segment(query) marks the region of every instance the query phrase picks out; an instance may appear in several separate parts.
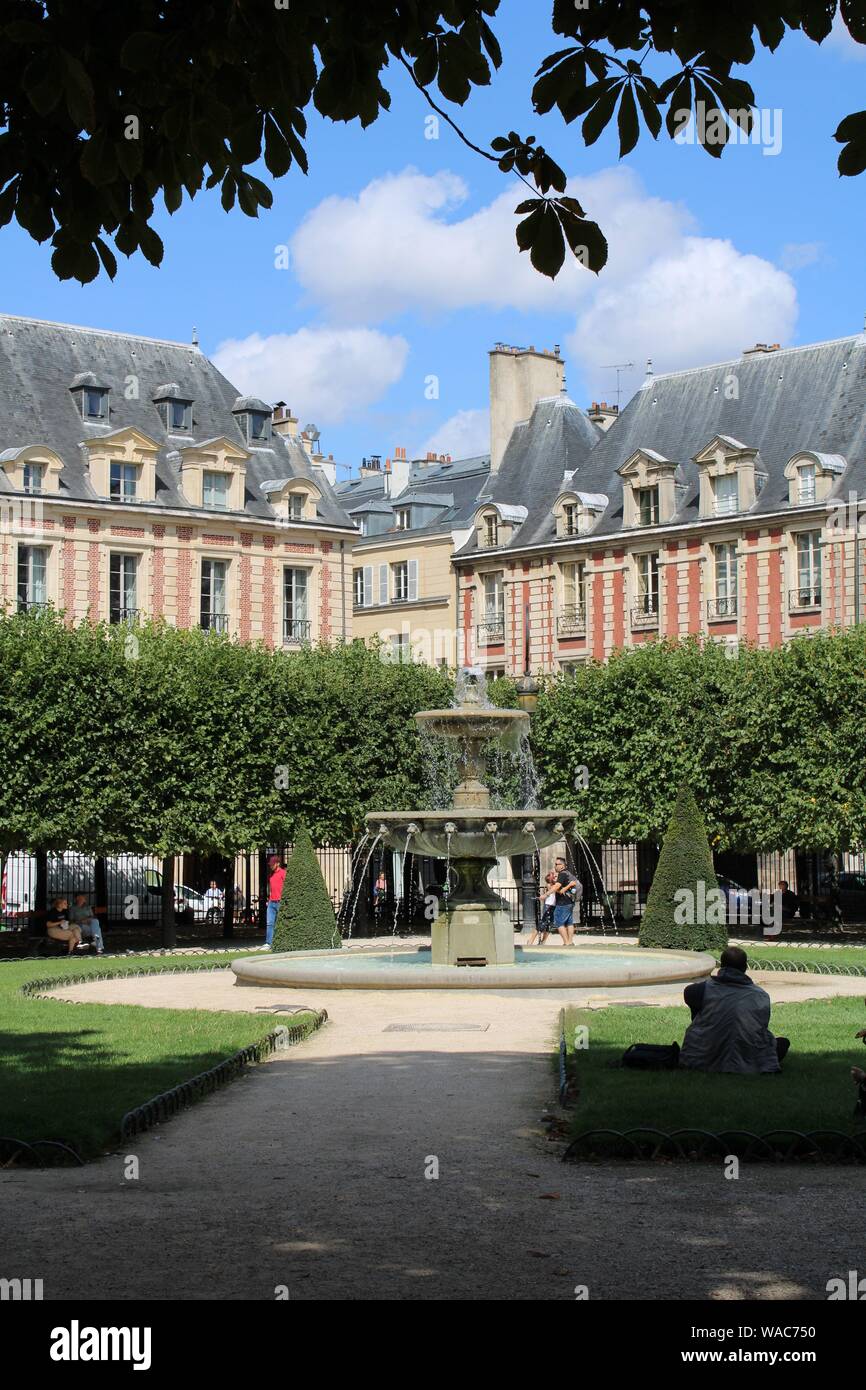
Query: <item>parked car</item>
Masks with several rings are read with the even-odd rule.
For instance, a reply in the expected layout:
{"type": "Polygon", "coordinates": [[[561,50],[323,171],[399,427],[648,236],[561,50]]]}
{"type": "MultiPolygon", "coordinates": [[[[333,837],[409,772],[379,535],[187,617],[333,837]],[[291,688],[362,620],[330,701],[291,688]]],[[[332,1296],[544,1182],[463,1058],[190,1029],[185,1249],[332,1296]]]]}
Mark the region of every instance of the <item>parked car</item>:
{"type": "Polygon", "coordinates": [[[725,875],[717,874],[717,881],[720,889],[725,895],[727,902],[727,915],[729,924],[750,924],[753,919],[753,901],[750,890],[745,888],[725,875]]]}

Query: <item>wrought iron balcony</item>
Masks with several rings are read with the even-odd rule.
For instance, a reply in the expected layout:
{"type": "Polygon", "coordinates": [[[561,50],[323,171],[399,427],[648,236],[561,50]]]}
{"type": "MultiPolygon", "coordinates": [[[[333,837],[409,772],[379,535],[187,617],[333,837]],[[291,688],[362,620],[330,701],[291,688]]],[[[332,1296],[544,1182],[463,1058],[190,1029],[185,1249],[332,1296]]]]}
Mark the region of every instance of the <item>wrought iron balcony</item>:
{"type": "Polygon", "coordinates": [[[483,622],[477,625],[477,635],[479,647],[503,643],[505,639],[505,626],[504,615],[490,616],[483,622]]]}
{"type": "Polygon", "coordinates": [[[632,608],[631,619],[632,628],[642,628],[657,627],[659,622],[659,602],[657,596],[645,596],[636,607],[632,608]]]}
{"type": "Polygon", "coordinates": [[[137,608],[117,607],[111,604],[109,614],[109,620],[110,624],[134,623],[138,621],[142,612],[137,608]]]}
{"type": "Polygon", "coordinates": [[[586,627],[586,620],[584,608],[579,605],[570,605],[562,608],[557,619],[557,631],[559,637],[568,637],[585,633],[586,627]]]}
{"type": "Polygon", "coordinates": [[[200,624],[203,629],[224,633],[228,631],[229,621],[229,617],[227,613],[220,613],[216,612],[206,613],[201,613],[201,620],[200,624]]]}
{"type": "Polygon", "coordinates": [[[822,592],[820,584],[801,587],[790,590],[789,597],[789,605],[790,611],[796,611],[808,609],[820,609],[822,602],[822,592]]]}
{"type": "Polygon", "coordinates": [[[48,602],[44,601],[33,601],[25,598],[19,597],[17,604],[18,612],[38,612],[46,610],[50,606],[48,602]]]}
{"type": "Polygon", "coordinates": [[[714,621],[737,618],[738,602],[736,595],[707,600],[707,613],[709,621],[714,621]]]}
{"type": "Polygon", "coordinates": [[[312,620],[284,619],[283,630],[283,644],[288,645],[298,645],[311,640],[312,620]]]}

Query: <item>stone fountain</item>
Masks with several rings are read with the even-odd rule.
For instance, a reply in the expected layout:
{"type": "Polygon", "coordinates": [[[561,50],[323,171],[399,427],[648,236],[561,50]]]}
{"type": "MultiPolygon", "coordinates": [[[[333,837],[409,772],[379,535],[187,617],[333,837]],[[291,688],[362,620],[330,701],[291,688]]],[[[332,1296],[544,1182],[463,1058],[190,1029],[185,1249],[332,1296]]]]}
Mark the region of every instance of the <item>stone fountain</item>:
{"type": "Polygon", "coordinates": [[[489,789],[484,782],[486,751],[491,744],[516,752],[529,731],[529,716],[522,711],[494,708],[483,699],[483,684],[470,671],[458,677],[458,702],[453,708],[425,711],[414,716],[420,730],[456,744],[461,777],[448,810],[372,811],[366,817],[369,839],[398,851],[433,856],[446,862],[446,885],[440,910],[431,926],[431,949],[348,949],[256,955],[232,962],[237,984],[312,989],[535,989],[593,990],[689,981],[708,975],[716,963],[709,954],[684,951],[643,950],[618,944],[582,944],[580,948],[515,950],[513,928],[507,904],[488,884],[487,875],[501,856],[530,854],[567,836],[576,826],[576,811],[492,809],[489,789]]]}
{"type": "Polygon", "coordinates": [[[561,839],[574,828],[575,811],[492,810],[490,792],[483,780],[486,750],[492,744],[516,754],[529,731],[529,715],[518,710],[496,708],[482,703],[482,683],[462,679],[462,703],[452,708],[426,711],[414,715],[420,729],[458,744],[462,779],[454,791],[452,808],[446,811],[369,813],[366,818],[368,831],[394,850],[404,850],[409,843],[413,851],[447,861],[448,869],[443,907],[432,924],[432,965],[513,965],[515,961],[514,932],[507,903],[488,885],[488,874],[501,856],[530,854],[561,839]],[[457,878],[456,889],[450,890],[451,870],[457,878]]]}

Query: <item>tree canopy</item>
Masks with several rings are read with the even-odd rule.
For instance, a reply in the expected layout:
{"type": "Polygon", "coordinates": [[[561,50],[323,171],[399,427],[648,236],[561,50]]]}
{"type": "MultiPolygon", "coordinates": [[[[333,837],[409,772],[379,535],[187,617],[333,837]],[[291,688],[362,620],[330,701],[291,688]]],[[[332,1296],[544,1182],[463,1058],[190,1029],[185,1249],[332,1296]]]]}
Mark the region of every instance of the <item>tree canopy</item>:
{"type": "MultiPolygon", "coordinates": [[[[123,0],[0,0],[0,228],[14,218],[38,243],[49,242],[56,275],[85,282],[117,270],[116,251],[160,265],[165,248],[152,224],[158,195],[170,214],[204,188],[220,187],[222,206],[254,217],[273,202],[269,185],[251,171],[262,161],[271,178],[308,169],[306,112],[311,108],[335,122],[359,121],[366,128],[389,108],[397,79],[409,80],[473,150],[527,183],[530,195],[518,205],[517,243],[539,271],[554,278],[570,254],[598,273],[608,258],[604,232],[566,191],[566,174],[534,134],[507,132],[477,144],[462,131],[446,107],[465,107],[475,89],[489,85],[503,58],[494,25],[501,0],[208,0],[123,0]]],[[[749,66],[759,49],[775,51],[788,31],[798,30],[818,44],[827,37],[838,12],[854,42],[866,43],[866,5],[860,0],[749,0],[725,7],[683,0],[553,0],[552,31],[559,45],[539,67],[531,98],[540,117],[556,108],[566,126],[581,120],[581,140],[591,146],[615,119],[621,156],[632,151],[642,134],[675,136],[691,114],[703,149],[718,158],[734,130],[751,131],[756,100],[751,86],[732,69],[749,66]]],[[[839,173],[853,176],[866,169],[866,110],[848,115],[836,131],[839,173]]]]}
{"type": "Polygon", "coordinates": [[[797,638],[773,650],[745,649],[733,659],[715,642],[650,643],[547,682],[533,717],[532,741],[548,804],[581,810],[581,831],[589,840],[661,840],[682,783],[692,787],[714,848],[748,851],[858,847],[866,845],[866,626],[839,633],[797,638]]]}

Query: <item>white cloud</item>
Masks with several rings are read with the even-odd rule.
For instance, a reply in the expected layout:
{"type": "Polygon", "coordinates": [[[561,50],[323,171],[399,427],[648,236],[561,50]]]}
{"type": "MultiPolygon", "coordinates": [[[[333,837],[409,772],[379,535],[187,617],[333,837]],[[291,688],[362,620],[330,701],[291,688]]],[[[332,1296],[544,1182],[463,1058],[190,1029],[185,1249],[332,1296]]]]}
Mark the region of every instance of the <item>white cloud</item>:
{"type": "Polygon", "coordinates": [[[787,243],[783,246],[780,259],[782,268],[789,271],[800,270],[816,263],[823,259],[824,244],[820,242],[805,242],[803,243],[787,243]]]}
{"type": "Polygon", "coordinates": [[[490,415],[488,409],[468,409],[459,411],[440,426],[420,448],[418,455],[422,457],[429,451],[438,454],[449,454],[454,458],[470,458],[488,453],[490,446],[490,415]]]}
{"type": "MultiPolygon", "coordinates": [[[[537,273],[516,246],[514,208],[527,195],[521,184],[511,184],[490,204],[459,219],[454,216],[470,196],[464,180],[446,171],[430,177],[411,169],[370,182],[357,197],[328,197],[305,218],[292,243],[292,266],[301,286],[338,322],[376,322],[408,310],[436,312],[476,307],[555,312],[575,308],[596,293],[598,282],[594,275],[570,258],[555,283],[537,273]]],[[[589,215],[602,224],[611,244],[610,260],[603,274],[607,280],[629,276],[652,259],[656,248],[692,229],[692,217],[683,206],[648,196],[637,177],[624,167],[572,182],[568,190],[582,201],[589,215]]]]}
{"type": "Polygon", "coordinates": [[[837,12],[834,19],[831,31],[824,43],[824,47],[846,60],[859,61],[866,61],[866,45],[861,44],[854,40],[843,21],[841,14],[837,12]]]}
{"type": "Polygon", "coordinates": [[[796,320],[796,290],[788,275],[760,257],[740,253],[730,241],[712,238],[686,237],[676,246],[659,254],[641,273],[627,281],[603,286],[592,304],[579,318],[568,345],[572,354],[587,370],[611,362],[632,360],[640,367],[651,357],[655,372],[686,368],[737,356],[754,341],[783,342],[790,337],[796,320]]]}
{"type": "MultiPolygon", "coordinates": [[[[734,355],[752,340],[786,341],[796,322],[796,289],[789,276],[771,262],[738,249],[730,240],[700,236],[692,215],[684,205],[649,195],[633,170],[619,166],[569,183],[569,190],[604,229],[610,245],[609,263],[598,277],[570,259],[555,282],[538,274],[516,248],[514,206],[523,193],[512,184],[485,208],[460,216],[469,193],[463,181],[447,171],[431,177],[411,169],[372,182],[356,197],[330,197],[310,213],[293,243],[293,266],[303,286],[334,322],[379,321],[403,312],[430,313],[481,308],[575,316],[570,351],[583,367],[652,357],[658,369],[681,368],[734,355]]],[[[802,264],[813,248],[790,248],[802,264]]]]}
{"type": "Polygon", "coordinates": [[[243,339],[230,339],[220,343],[212,357],[219,370],[245,394],[254,394],[272,401],[285,399],[295,413],[319,423],[336,424],[380,399],[402,376],[410,348],[403,336],[391,336],[376,330],[355,327],[339,330],[327,328],[302,328],[291,334],[275,334],[264,337],[255,333],[243,339]]]}

